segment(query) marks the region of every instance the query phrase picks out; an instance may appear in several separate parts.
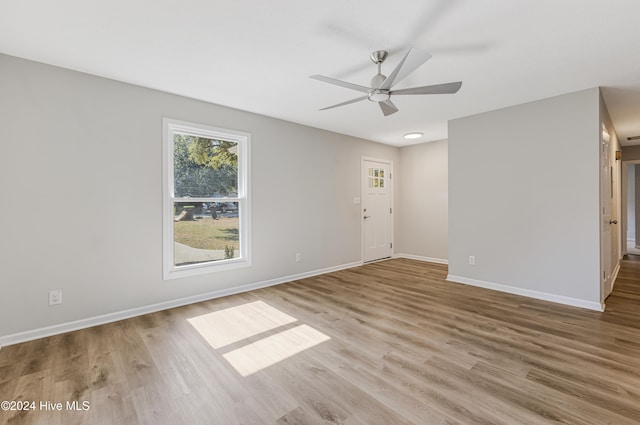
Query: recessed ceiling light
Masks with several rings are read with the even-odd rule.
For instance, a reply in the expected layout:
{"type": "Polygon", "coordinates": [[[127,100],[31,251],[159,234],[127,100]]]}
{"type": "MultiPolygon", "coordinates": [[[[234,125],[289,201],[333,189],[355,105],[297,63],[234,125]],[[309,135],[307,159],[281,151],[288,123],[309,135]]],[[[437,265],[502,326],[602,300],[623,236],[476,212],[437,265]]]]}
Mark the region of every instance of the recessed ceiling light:
{"type": "Polygon", "coordinates": [[[417,139],[422,137],[423,135],[423,133],[419,132],[412,132],[404,135],[404,138],[407,139],[417,139]]]}

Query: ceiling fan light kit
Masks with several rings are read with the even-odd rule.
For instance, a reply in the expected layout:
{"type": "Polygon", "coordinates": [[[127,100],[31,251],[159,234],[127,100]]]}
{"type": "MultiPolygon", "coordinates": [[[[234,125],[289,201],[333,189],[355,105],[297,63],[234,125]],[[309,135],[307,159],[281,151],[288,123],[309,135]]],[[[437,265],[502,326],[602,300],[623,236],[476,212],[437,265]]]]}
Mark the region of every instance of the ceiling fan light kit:
{"type": "Polygon", "coordinates": [[[431,54],[410,48],[393,71],[388,77],[382,74],[381,69],[382,64],[388,56],[388,52],[383,50],[373,51],[370,56],[371,61],[378,66],[378,73],[372,77],[369,87],[355,84],[321,75],[314,75],[310,77],[317,80],[358,91],[366,95],[334,105],[319,110],[331,109],[368,99],[373,102],[377,102],[385,116],[395,113],[399,110],[391,100],[393,95],[454,94],[460,89],[462,82],[456,82],[396,90],[392,90],[393,86],[405,78],[431,58],[431,54]]]}

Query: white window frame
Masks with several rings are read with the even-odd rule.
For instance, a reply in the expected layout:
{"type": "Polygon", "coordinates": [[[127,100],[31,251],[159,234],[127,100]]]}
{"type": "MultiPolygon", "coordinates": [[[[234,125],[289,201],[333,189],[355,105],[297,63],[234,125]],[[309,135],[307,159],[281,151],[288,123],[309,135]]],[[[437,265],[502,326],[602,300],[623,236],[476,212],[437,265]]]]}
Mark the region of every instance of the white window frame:
{"type": "MultiPolygon", "coordinates": [[[[163,118],[163,276],[164,280],[208,273],[251,266],[251,249],[250,242],[251,228],[250,177],[250,151],[251,137],[250,133],[220,128],[168,118],[163,118]],[[178,266],[174,266],[174,212],[173,203],[185,198],[176,198],[174,187],[174,165],[173,136],[175,132],[185,133],[206,138],[226,140],[236,142],[238,147],[238,191],[237,198],[216,198],[220,202],[238,202],[239,210],[239,257],[230,259],[178,266]]],[[[189,201],[210,201],[210,198],[195,198],[189,198],[189,201]]]]}

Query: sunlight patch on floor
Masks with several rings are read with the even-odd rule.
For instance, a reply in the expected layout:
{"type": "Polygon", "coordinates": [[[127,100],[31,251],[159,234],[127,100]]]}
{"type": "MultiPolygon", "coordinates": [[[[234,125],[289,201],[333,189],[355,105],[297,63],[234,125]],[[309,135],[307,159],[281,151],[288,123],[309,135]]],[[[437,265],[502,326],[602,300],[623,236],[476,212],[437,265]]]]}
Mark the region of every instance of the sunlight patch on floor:
{"type": "Polygon", "coordinates": [[[284,360],[330,339],[330,337],[305,324],[300,325],[282,330],[278,329],[297,321],[297,319],[261,301],[256,301],[186,319],[215,350],[223,350],[222,356],[241,376],[245,377],[284,360]],[[246,342],[243,346],[233,349],[229,345],[240,342],[268,331],[276,332],[254,342],[246,342]],[[227,346],[227,353],[223,351],[227,346]]]}
{"type": "Polygon", "coordinates": [[[255,301],[188,319],[188,321],[203,337],[213,348],[218,349],[253,336],[296,321],[298,320],[261,301],[255,301]]]}
{"type": "Polygon", "coordinates": [[[265,368],[273,365],[294,355],[330,339],[328,336],[314,329],[307,325],[301,325],[265,338],[256,342],[247,345],[224,354],[223,356],[241,375],[245,377],[265,368]]]}

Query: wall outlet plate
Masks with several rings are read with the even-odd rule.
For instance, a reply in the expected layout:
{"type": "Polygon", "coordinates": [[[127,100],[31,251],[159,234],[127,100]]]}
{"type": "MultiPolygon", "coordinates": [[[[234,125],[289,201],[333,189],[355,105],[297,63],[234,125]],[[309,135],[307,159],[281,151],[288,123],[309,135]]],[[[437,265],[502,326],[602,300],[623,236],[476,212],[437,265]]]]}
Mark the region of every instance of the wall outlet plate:
{"type": "Polygon", "coordinates": [[[61,290],[51,290],[53,291],[49,291],[49,306],[58,305],[62,303],[62,295],[61,290]]]}

